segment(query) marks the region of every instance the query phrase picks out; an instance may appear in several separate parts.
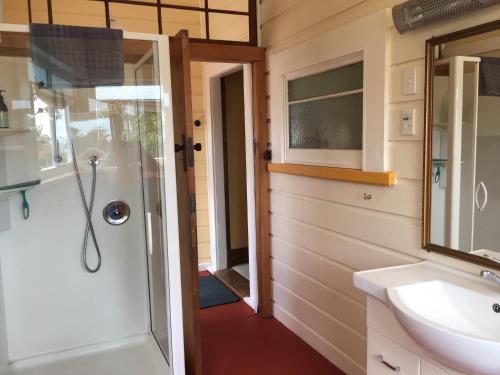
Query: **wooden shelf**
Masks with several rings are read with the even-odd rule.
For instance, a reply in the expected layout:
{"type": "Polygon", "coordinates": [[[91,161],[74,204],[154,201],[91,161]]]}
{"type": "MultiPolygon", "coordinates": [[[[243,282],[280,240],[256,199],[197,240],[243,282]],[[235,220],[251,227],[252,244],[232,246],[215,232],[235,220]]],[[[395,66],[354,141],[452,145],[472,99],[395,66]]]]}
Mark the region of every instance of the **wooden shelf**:
{"type": "Polygon", "coordinates": [[[396,176],[395,172],[368,172],[360,170],[343,168],[305,165],[291,164],[268,163],[268,172],[290,174],[294,175],[312,177],[325,179],[374,185],[387,186],[391,186],[395,184],[396,180],[396,176]]]}
{"type": "Polygon", "coordinates": [[[17,136],[23,134],[29,133],[31,131],[27,129],[6,128],[0,128],[0,139],[5,139],[17,136]]]}

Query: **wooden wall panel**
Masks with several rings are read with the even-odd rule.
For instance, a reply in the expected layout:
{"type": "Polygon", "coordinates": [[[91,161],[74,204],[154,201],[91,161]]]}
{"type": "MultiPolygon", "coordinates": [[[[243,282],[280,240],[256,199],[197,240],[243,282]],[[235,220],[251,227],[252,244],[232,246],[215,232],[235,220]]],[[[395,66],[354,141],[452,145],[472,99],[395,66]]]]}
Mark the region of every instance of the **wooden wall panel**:
{"type": "Polygon", "coordinates": [[[346,296],[342,293],[330,288],[308,276],[300,273],[287,266],[274,258],[272,265],[272,271],[273,281],[285,286],[296,294],[333,318],[343,323],[348,327],[363,336],[366,335],[366,313],[364,305],[346,296]]]}
{"type": "Polygon", "coordinates": [[[281,193],[271,192],[271,212],[297,220],[322,229],[335,232],[339,234],[395,250],[402,250],[418,246],[420,239],[420,223],[417,219],[394,215],[382,212],[356,208],[309,198],[305,198],[281,193]]]}
{"type": "Polygon", "coordinates": [[[421,201],[415,197],[421,192],[421,183],[406,180],[402,181],[398,178],[398,183],[391,187],[384,187],[343,182],[338,182],[322,179],[273,173],[270,180],[272,190],[307,197],[313,197],[317,199],[351,206],[387,212],[410,217],[420,218],[421,212],[421,201]],[[369,200],[364,199],[364,194],[369,194],[373,197],[369,200]]]}
{"type": "Polygon", "coordinates": [[[389,168],[395,171],[399,179],[421,180],[423,179],[423,141],[390,141],[387,146],[389,150],[389,168]]]}
{"type": "MultiPolygon", "coordinates": [[[[272,235],[286,240],[305,249],[309,249],[315,253],[323,256],[355,270],[364,270],[413,263],[418,262],[418,258],[404,254],[354,238],[349,237],[333,231],[323,229],[311,224],[280,215],[273,212],[271,215],[271,229],[272,235]]],[[[418,247],[418,242],[413,245],[418,247]]]]}
{"type": "MultiPolygon", "coordinates": [[[[277,303],[275,303],[273,312],[275,317],[286,326],[294,332],[325,357],[342,369],[346,374],[353,375],[362,375],[366,374],[366,368],[358,364],[349,354],[342,351],[319,333],[311,328],[304,322],[295,316],[291,314],[288,310],[277,303]]],[[[364,345],[363,343],[360,347],[364,345]]]]}
{"type": "Polygon", "coordinates": [[[196,62],[191,62],[191,81],[192,95],[193,119],[201,121],[201,127],[193,127],[193,142],[202,144],[202,152],[195,152],[195,177],[197,201],[197,217],[198,239],[198,262],[201,264],[208,264],[211,262],[210,247],[210,239],[208,205],[207,159],[206,136],[205,130],[206,128],[203,93],[202,63],[196,62]]]}
{"type": "MultiPolygon", "coordinates": [[[[475,266],[421,250],[422,162],[423,140],[425,40],[431,37],[498,19],[500,15],[500,6],[495,6],[474,15],[409,33],[401,36],[391,27],[387,33],[389,52],[387,103],[387,165],[397,172],[397,184],[389,188],[356,184],[280,174],[271,174],[271,240],[274,274],[274,315],[283,323],[348,374],[365,374],[363,354],[365,342],[361,341],[355,346],[343,345],[336,336],[327,334],[329,327],[337,321],[352,328],[353,320],[345,315],[344,307],[328,306],[316,299],[324,290],[337,292],[364,311],[365,297],[352,286],[352,273],[356,271],[407,264],[429,259],[470,271],[475,266]],[[401,110],[416,109],[416,134],[412,136],[401,136],[401,110]],[[413,95],[402,95],[403,71],[409,68],[417,69],[417,93],[413,95]],[[371,200],[362,199],[365,193],[373,195],[371,200]]],[[[268,59],[272,56],[349,22],[397,4],[401,0],[376,0],[328,2],[297,0],[263,0],[261,6],[262,42],[268,49],[268,59]]],[[[270,122],[271,145],[282,142],[276,135],[283,124],[270,122]]],[[[283,110],[281,101],[268,97],[270,113],[283,110]]],[[[269,63],[268,82],[276,78],[269,63]]],[[[279,154],[280,148],[275,146],[272,150],[279,154]]]]}
{"type": "Polygon", "coordinates": [[[275,281],[273,284],[273,292],[276,303],[286,310],[294,312],[294,316],[303,322],[317,332],[323,337],[334,345],[341,351],[349,354],[355,364],[359,365],[365,362],[366,350],[366,339],[361,335],[346,327],[347,326],[304,299],[289,289],[275,281]]]}
{"type": "MultiPolygon", "coordinates": [[[[263,12],[262,19],[265,20],[262,26],[262,35],[263,43],[266,47],[276,42],[280,39],[284,39],[300,30],[306,29],[325,19],[325,15],[332,15],[340,13],[358,3],[362,3],[364,0],[338,0],[334,1],[314,0],[286,1],[287,5],[285,11],[285,7],[263,5],[263,12]],[[266,8],[269,10],[281,15],[277,17],[267,16],[266,12],[266,8]],[[307,14],[307,17],[303,16],[307,14]]],[[[265,0],[262,2],[274,2],[283,3],[283,1],[269,0],[265,0]]]]}
{"type": "Polygon", "coordinates": [[[297,245],[288,242],[277,236],[273,236],[271,242],[273,259],[277,260],[291,268],[308,276],[325,285],[334,289],[350,299],[355,300],[364,305],[366,302],[366,296],[354,287],[353,283],[352,274],[356,270],[336,262],[330,260],[323,256],[317,254],[310,250],[305,249],[297,245]]]}

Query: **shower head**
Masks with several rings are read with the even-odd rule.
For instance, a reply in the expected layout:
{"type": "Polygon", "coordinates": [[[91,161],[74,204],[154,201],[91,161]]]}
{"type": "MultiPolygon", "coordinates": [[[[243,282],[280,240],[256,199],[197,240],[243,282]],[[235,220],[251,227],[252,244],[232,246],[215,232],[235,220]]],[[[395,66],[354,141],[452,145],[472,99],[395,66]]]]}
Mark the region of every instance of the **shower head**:
{"type": "Polygon", "coordinates": [[[94,155],[93,155],[88,158],[88,163],[93,167],[98,165],[101,159],[98,156],[94,155]]]}

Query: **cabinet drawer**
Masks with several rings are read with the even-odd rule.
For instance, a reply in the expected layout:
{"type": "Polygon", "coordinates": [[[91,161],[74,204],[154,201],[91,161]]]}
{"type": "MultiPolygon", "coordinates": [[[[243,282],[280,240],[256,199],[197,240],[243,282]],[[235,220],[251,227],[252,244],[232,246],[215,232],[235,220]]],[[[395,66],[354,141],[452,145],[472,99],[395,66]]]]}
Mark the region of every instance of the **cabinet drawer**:
{"type": "Polygon", "coordinates": [[[423,360],[421,362],[421,375],[448,375],[450,374],[441,369],[423,360]]]}
{"type": "Polygon", "coordinates": [[[374,331],[370,329],[368,331],[368,346],[367,371],[368,375],[392,375],[396,374],[407,375],[420,375],[420,361],[419,357],[406,350],[374,331]]]}

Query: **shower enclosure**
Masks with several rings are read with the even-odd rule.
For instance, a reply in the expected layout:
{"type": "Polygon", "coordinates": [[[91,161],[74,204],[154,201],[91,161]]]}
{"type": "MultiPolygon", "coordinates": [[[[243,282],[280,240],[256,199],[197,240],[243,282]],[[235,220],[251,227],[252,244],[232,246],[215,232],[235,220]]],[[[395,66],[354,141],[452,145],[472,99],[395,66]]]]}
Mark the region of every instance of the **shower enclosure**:
{"type": "Polygon", "coordinates": [[[179,286],[177,221],[168,39],[164,36],[124,33],[125,83],[120,86],[50,89],[39,82],[53,79],[50,72],[34,64],[31,57],[28,27],[0,24],[0,89],[4,90],[9,113],[9,128],[0,130],[0,374],[56,374],[183,374],[182,316],[179,286]]]}

